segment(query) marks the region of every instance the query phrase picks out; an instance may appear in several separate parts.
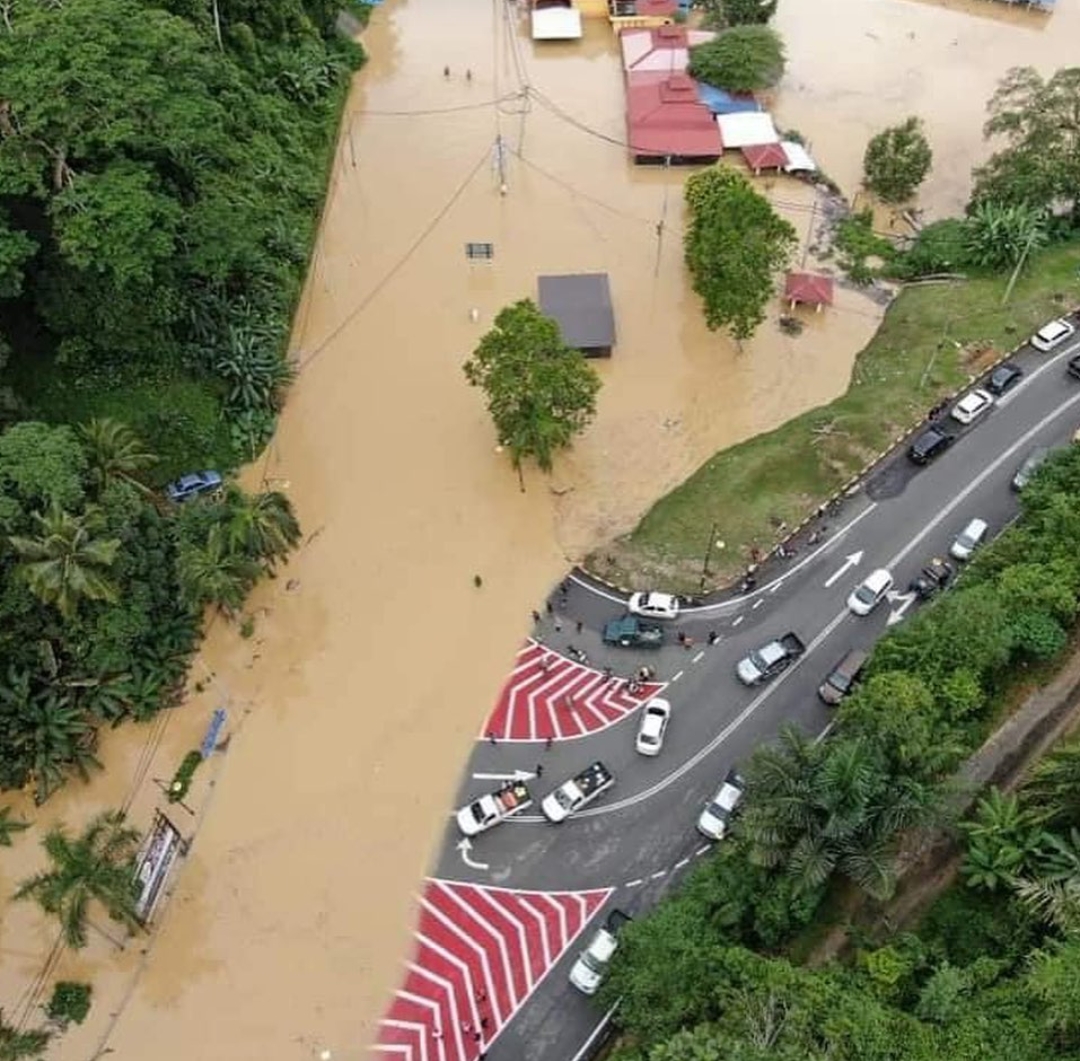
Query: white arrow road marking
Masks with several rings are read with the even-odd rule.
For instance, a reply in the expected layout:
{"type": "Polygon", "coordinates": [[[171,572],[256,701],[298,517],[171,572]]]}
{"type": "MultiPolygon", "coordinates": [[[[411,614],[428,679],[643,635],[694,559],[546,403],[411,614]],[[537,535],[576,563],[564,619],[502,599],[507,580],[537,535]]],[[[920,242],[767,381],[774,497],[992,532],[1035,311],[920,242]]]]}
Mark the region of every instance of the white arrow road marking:
{"type": "Polygon", "coordinates": [[[858,565],[861,561],[864,555],[864,551],[860,550],[846,556],[843,565],[828,578],[824,584],[824,588],[829,588],[833,585],[851,568],[858,565]]]}
{"type": "Polygon", "coordinates": [[[916,596],[914,592],[902,593],[895,591],[890,591],[887,596],[890,603],[896,606],[891,610],[887,622],[887,626],[894,625],[902,620],[907,610],[915,600],[916,596]]]}
{"type": "Polygon", "coordinates": [[[464,863],[472,868],[480,870],[489,870],[489,864],[478,862],[470,858],[468,853],[472,847],[471,841],[467,838],[464,838],[457,843],[456,847],[461,853],[464,863]]]}
{"type": "Polygon", "coordinates": [[[478,772],[472,774],[472,778],[476,780],[507,781],[524,781],[535,778],[535,773],[519,769],[510,774],[504,773],[490,773],[478,772]]]}

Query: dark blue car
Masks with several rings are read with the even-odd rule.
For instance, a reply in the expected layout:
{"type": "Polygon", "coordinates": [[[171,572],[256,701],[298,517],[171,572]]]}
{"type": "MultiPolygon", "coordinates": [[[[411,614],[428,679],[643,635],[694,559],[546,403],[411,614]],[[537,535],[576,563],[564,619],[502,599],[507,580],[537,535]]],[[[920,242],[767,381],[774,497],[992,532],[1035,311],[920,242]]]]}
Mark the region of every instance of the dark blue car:
{"type": "Polygon", "coordinates": [[[168,498],[174,502],[181,503],[217,490],[222,486],[223,480],[222,475],[214,470],[185,474],[165,487],[168,498]]]}

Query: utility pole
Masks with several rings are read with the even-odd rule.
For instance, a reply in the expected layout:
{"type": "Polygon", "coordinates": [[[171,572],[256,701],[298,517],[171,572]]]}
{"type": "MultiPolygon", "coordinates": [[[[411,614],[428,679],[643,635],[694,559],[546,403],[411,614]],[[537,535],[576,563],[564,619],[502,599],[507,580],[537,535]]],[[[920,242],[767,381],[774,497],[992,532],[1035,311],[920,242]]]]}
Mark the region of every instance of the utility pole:
{"type": "Polygon", "coordinates": [[[499,175],[500,189],[500,194],[505,195],[508,190],[505,154],[505,145],[501,132],[496,137],[494,150],[495,154],[495,160],[499,175]]]}
{"type": "Polygon", "coordinates": [[[1002,299],[1001,305],[1005,306],[1011,295],[1012,291],[1036,238],[1036,233],[1033,231],[1029,237],[1022,254],[1011,276],[1005,292],[1002,299]]]}
{"type": "Polygon", "coordinates": [[[701,590],[704,591],[706,583],[710,573],[709,568],[709,563],[716,538],[718,527],[717,523],[713,522],[711,528],[709,538],[704,556],[703,563],[702,573],[700,581],[701,590]]]}

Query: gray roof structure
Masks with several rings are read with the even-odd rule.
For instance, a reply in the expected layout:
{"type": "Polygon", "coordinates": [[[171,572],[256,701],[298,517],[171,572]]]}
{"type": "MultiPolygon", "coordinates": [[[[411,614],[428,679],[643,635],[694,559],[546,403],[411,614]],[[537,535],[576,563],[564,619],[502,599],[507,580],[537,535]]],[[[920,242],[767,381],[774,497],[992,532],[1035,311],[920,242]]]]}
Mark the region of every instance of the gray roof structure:
{"type": "Polygon", "coordinates": [[[608,277],[606,273],[540,276],[538,282],[540,307],[542,312],[558,322],[564,342],[570,347],[583,350],[608,349],[614,344],[615,336],[614,318],[608,277]]]}

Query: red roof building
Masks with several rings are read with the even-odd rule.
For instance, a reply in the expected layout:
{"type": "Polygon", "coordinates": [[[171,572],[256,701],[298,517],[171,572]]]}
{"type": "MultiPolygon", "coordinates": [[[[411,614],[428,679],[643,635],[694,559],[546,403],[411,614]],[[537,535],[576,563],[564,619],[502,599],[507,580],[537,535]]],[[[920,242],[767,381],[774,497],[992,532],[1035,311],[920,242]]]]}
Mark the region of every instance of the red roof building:
{"type": "Polygon", "coordinates": [[[685,73],[689,62],[689,51],[692,47],[715,39],[716,33],[690,29],[677,25],[663,25],[649,29],[623,29],[619,36],[624,71],[627,76],[646,73],[667,77],[675,73],[685,73]]]}
{"type": "Polygon", "coordinates": [[[716,160],[723,154],[723,146],[718,125],[708,108],[699,101],[695,82],[685,74],[676,73],[660,79],[653,74],[630,75],[627,80],[627,130],[631,153],[635,162],[652,162],[695,163],[716,160]]]}
{"type": "Polygon", "coordinates": [[[784,297],[790,304],[792,310],[800,303],[814,305],[819,313],[822,305],[832,305],[834,295],[834,284],[832,278],[818,274],[802,272],[789,272],[786,276],[784,297]]]}
{"type": "Polygon", "coordinates": [[[788,156],[780,143],[765,143],[767,144],[749,145],[741,147],[741,152],[747,164],[756,175],[760,175],[761,171],[765,169],[780,169],[788,165],[788,156]]]}

